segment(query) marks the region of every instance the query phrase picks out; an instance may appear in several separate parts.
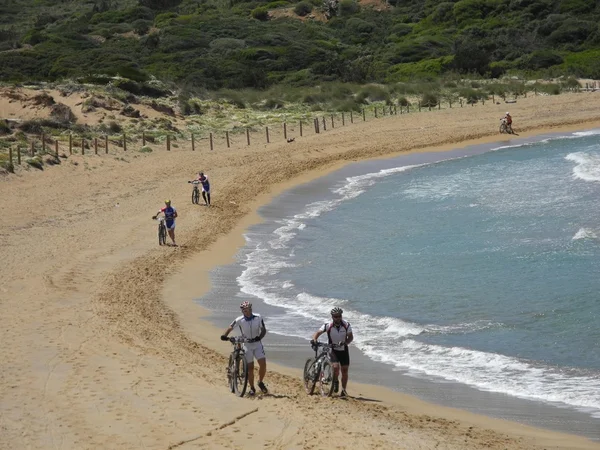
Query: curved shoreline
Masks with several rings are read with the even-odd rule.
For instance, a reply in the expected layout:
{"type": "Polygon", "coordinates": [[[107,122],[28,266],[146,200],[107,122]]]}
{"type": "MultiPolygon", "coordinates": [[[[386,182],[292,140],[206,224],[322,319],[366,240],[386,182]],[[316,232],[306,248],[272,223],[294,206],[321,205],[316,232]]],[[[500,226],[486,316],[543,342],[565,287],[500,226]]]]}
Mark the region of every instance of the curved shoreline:
{"type": "MultiPolygon", "coordinates": [[[[300,139],[293,144],[233,148],[223,152],[159,152],[148,155],[127,154],[128,159],[74,155],[66,164],[37,173],[24,173],[1,182],[0,207],[20,211],[18,217],[0,217],[0,224],[7,233],[0,289],[0,338],[6,343],[0,374],[0,447],[43,448],[54,445],[69,448],[163,448],[189,446],[264,448],[323,447],[331,440],[345,442],[351,432],[353,442],[364,448],[406,447],[467,449],[572,448],[599,448],[595,443],[579,437],[530,428],[404,398],[395,403],[387,390],[372,388],[375,395],[344,401],[308,397],[300,389],[296,373],[280,367],[269,373],[274,395],[256,399],[238,399],[227,393],[224,381],[224,355],[229,349],[216,339],[213,326],[195,321],[202,310],[190,300],[208,289],[208,269],[229,261],[243,242],[243,229],[260,219],[255,211],[280,191],[326,174],[352,160],[391,157],[411,149],[439,148],[474,138],[489,142],[498,140],[494,133],[499,107],[486,106],[389,117],[300,139]],[[148,218],[165,194],[178,200],[178,230],[179,249],[156,247],[154,225],[148,218]],[[199,167],[210,174],[214,192],[211,209],[190,206],[187,180],[199,167]],[[330,418],[338,425],[323,437],[320,407],[336,401],[330,418]],[[242,430],[260,430],[250,441],[242,430]]],[[[600,97],[592,94],[569,94],[556,97],[527,98],[510,108],[534,134],[557,130],[566,122],[571,130],[600,126],[600,97]]]]}

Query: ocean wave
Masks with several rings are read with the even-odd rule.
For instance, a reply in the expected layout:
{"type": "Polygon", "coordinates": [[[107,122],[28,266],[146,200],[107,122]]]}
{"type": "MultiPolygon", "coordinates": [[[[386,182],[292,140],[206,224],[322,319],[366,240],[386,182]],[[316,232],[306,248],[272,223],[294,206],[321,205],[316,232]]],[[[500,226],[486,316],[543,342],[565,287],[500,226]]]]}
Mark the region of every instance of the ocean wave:
{"type": "Polygon", "coordinates": [[[573,177],[586,181],[600,181],[600,155],[583,152],[569,153],[565,158],[566,160],[574,162],[573,173],[573,177]]]}
{"type": "Polygon", "coordinates": [[[597,374],[571,370],[567,371],[552,367],[548,367],[506,356],[457,347],[451,348],[425,344],[409,338],[394,346],[386,346],[368,343],[358,344],[359,348],[376,361],[389,364],[412,373],[423,374],[469,385],[481,390],[504,393],[516,397],[536,400],[573,407],[596,416],[600,413],[600,378],[597,374]]]}
{"type": "Polygon", "coordinates": [[[591,239],[597,239],[598,237],[596,233],[591,229],[587,228],[580,228],[577,232],[573,237],[572,240],[591,239]]]}

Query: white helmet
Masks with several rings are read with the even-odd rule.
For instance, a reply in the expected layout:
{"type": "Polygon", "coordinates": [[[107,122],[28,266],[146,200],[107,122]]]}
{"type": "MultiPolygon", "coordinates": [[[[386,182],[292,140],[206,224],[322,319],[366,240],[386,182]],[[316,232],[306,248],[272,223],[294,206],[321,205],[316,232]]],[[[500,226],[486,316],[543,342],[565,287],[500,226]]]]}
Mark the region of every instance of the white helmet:
{"type": "Polygon", "coordinates": [[[509,115],[509,112],[506,112],[506,115],[509,115]]]}

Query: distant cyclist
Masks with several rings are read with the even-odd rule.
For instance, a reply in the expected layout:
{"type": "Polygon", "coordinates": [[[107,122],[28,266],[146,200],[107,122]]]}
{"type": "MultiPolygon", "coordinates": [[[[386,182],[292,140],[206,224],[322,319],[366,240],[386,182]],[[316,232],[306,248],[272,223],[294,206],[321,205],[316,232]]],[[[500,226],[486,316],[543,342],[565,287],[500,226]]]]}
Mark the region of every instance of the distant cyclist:
{"type": "Polygon", "coordinates": [[[315,333],[311,341],[311,345],[315,345],[318,339],[323,333],[327,333],[329,344],[337,344],[332,348],[331,358],[333,363],[334,373],[334,381],[333,379],[334,392],[338,393],[339,387],[339,370],[341,365],[342,379],[342,390],[339,397],[347,397],[346,387],[347,388],[349,361],[349,355],[348,346],[353,340],[353,333],[350,323],[342,319],[343,310],[338,307],[334,307],[331,311],[332,322],[326,323],[315,333]]]}
{"type": "Polygon", "coordinates": [[[171,206],[171,200],[167,199],[165,202],[165,207],[159,210],[152,218],[156,219],[159,214],[164,213],[165,219],[165,225],[167,229],[169,235],[172,241],[173,246],[177,246],[175,242],[175,220],[177,217],[177,212],[175,208],[171,206]]]}
{"type": "Polygon", "coordinates": [[[512,125],[512,118],[508,111],[503,118],[506,120],[506,127],[509,133],[513,134],[512,125]]]}
{"type": "Polygon", "coordinates": [[[205,202],[206,206],[210,206],[210,183],[208,178],[203,172],[199,172],[198,177],[195,179],[200,182],[202,186],[202,196],[205,202]]]}
{"type": "Polygon", "coordinates": [[[245,301],[239,306],[242,312],[242,316],[237,317],[229,326],[221,336],[221,340],[225,341],[228,340],[228,336],[235,327],[239,328],[241,336],[249,340],[244,345],[246,358],[248,365],[248,379],[250,386],[249,395],[253,396],[256,392],[254,384],[254,361],[255,357],[259,366],[259,379],[258,386],[265,395],[269,392],[263,381],[266,374],[266,357],[263,345],[261,341],[265,336],[267,331],[262,317],[258,314],[253,314],[252,309],[252,303],[245,301]]]}

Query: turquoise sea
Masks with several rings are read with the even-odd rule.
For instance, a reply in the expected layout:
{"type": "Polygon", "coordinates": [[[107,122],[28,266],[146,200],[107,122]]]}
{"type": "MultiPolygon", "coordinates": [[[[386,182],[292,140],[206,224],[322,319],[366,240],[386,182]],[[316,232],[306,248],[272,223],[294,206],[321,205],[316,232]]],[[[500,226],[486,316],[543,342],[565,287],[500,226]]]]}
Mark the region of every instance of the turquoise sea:
{"type": "Polygon", "coordinates": [[[246,247],[239,252],[235,283],[230,279],[228,301],[223,302],[214,293],[203,302],[211,309],[234,314],[241,299],[250,299],[265,315],[271,333],[307,341],[334,305],[341,306],[355,331],[355,345],[368,359],[405,376],[426,380],[430,383],[456,383],[478,391],[489,392],[583,413],[593,421],[600,416],[600,129],[430,154],[416,154],[383,161],[362,162],[291,191],[260,210],[266,221],[246,232],[246,247]]]}

